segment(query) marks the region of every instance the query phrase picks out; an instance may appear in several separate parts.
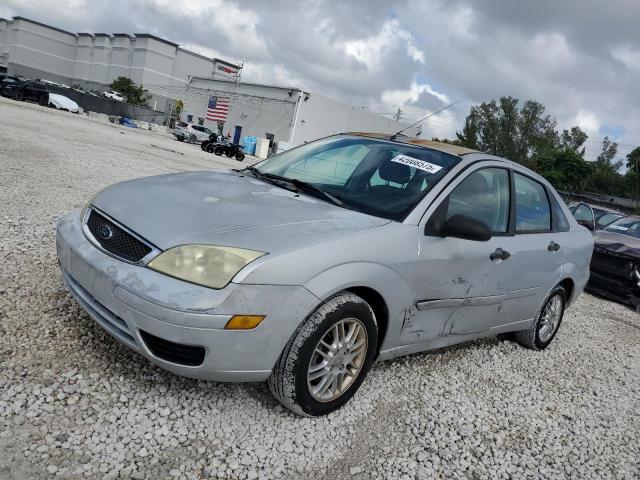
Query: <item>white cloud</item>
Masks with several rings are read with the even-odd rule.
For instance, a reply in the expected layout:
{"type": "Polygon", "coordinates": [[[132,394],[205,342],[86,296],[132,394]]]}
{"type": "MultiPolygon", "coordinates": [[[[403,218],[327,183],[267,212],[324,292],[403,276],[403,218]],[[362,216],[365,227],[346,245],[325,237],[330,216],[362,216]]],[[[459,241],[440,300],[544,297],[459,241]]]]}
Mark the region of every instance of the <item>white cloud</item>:
{"type": "Polygon", "coordinates": [[[443,103],[449,103],[449,99],[446,94],[436,91],[428,84],[419,84],[415,81],[413,81],[409,89],[403,89],[391,90],[383,92],[382,97],[383,102],[391,106],[411,104],[417,102],[420,97],[424,92],[435,97],[443,103]]]}
{"type": "Polygon", "coordinates": [[[371,37],[354,40],[343,41],[338,43],[343,49],[346,54],[365,64],[369,70],[378,69],[386,51],[391,48],[400,45],[404,46],[408,55],[416,62],[425,64],[425,54],[416,45],[410,32],[402,27],[400,23],[396,18],[385,22],[379,32],[371,37]]]}

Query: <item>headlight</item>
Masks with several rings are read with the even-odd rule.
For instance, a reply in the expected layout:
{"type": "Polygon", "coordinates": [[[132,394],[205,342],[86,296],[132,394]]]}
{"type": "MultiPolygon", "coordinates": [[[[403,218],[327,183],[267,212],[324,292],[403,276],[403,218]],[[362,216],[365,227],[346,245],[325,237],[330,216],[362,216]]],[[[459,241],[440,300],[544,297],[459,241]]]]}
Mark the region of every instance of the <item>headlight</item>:
{"type": "Polygon", "coordinates": [[[231,247],[203,245],[186,245],[172,248],[160,254],[149,263],[148,267],[164,274],[183,280],[210,288],[219,289],[227,285],[240,270],[249,263],[266,254],[263,252],[231,247]]]}

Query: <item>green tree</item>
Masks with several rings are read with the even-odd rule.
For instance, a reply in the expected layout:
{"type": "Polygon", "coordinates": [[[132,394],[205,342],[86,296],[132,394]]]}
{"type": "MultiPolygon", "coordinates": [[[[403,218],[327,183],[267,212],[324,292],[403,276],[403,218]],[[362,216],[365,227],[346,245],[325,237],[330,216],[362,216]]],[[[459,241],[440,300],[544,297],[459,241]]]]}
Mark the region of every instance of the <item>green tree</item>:
{"type": "Polygon", "coordinates": [[[568,130],[564,129],[560,137],[560,144],[562,148],[570,148],[572,149],[581,155],[584,155],[585,151],[584,144],[588,138],[588,135],[577,126],[575,126],[568,130]]]}
{"type": "Polygon", "coordinates": [[[622,165],[622,161],[614,161],[617,151],[618,144],[607,137],[603,139],[601,151],[594,163],[594,167],[593,172],[586,185],[586,190],[598,193],[609,194],[622,195],[625,188],[623,176],[618,172],[622,165]]]}
{"type": "Polygon", "coordinates": [[[533,155],[539,151],[556,146],[558,142],[555,119],[545,113],[545,107],[541,104],[532,100],[527,100],[519,109],[519,99],[511,97],[501,97],[499,101],[493,100],[472,107],[465,121],[465,125],[461,132],[457,132],[457,139],[464,146],[512,159],[520,163],[527,164],[533,155]]]}
{"type": "Polygon", "coordinates": [[[148,106],[147,103],[151,96],[148,91],[144,89],[142,85],[136,85],[130,78],[126,77],[120,76],[111,83],[110,87],[111,89],[120,93],[126,98],[127,103],[135,105],[148,106]]]}

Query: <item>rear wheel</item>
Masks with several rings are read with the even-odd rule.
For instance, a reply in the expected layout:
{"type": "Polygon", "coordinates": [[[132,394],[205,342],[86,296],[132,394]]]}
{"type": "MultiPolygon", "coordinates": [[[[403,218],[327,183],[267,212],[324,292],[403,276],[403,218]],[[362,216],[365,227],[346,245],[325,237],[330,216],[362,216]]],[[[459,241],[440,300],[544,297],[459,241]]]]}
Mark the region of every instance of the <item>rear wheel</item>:
{"type": "Polygon", "coordinates": [[[235,158],[239,161],[243,161],[245,157],[244,153],[242,152],[237,152],[235,158]]]}
{"type": "Polygon", "coordinates": [[[224,147],[222,146],[216,146],[213,151],[214,154],[218,156],[221,156],[224,152],[224,147]]]}
{"type": "Polygon", "coordinates": [[[183,142],[184,140],[184,136],[178,136],[176,137],[178,141],[183,142]]]}
{"type": "Polygon", "coordinates": [[[19,101],[23,101],[24,99],[24,94],[22,91],[18,90],[15,94],[15,100],[19,101]]]}
{"type": "Polygon", "coordinates": [[[282,353],[268,380],[269,387],[274,396],[285,406],[296,413],[307,416],[320,416],[333,412],[345,404],[356,392],[364,380],[374,360],[378,337],[378,331],[375,316],[371,308],[363,299],[352,293],[347,292],[337,295],[326,301],[299,326],[282,353]]]}
{"type": "Polygon", "coordinates": [[[210,142],[209,140],[206,140],[202,142],[200,146],[203,151],[207,151],[207,146],[208,146],[210,142]]]}
{"type": "Polygon", "coordinates": [[[515,340],[523,346],[536,350],[543,350],[550,344],[556,335],[563,318],[567,299],[566,291],[560,286],[556,286],[548,295],[538,313],[534,322],[528,330],[520,331],[514,333],[515,340]]]}
{"type": "Polygon", "coordinates": [[[197,140],[195,135],[194,134],[190,134],[188,138],[188,141],[191,143],[195,143],[196,141],[197,140]]]}

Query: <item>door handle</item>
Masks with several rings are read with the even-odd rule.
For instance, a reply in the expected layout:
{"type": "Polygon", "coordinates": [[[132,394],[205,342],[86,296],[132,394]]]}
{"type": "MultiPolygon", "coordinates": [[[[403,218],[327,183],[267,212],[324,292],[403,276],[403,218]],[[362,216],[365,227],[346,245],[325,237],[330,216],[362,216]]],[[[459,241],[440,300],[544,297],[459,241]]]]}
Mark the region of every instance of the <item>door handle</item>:
{"type": "Polygon", "coordinates": [[[494,252],[490,254],[490,258],[492,261],[495,260],[499,259],[504,260],[508,259],[510,257],[510,253],[508,251],[504,250],[501,248],[497,248],[494,252]]]}
{"type": "Polygon", "coordinates": [[[553,252],[553,251],[557,251],[561,248],[559,244],[553,241],[552,240],[548,246],[548,251],[553,252]]]}

